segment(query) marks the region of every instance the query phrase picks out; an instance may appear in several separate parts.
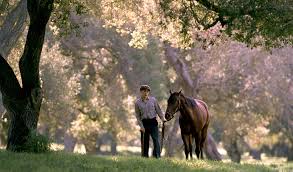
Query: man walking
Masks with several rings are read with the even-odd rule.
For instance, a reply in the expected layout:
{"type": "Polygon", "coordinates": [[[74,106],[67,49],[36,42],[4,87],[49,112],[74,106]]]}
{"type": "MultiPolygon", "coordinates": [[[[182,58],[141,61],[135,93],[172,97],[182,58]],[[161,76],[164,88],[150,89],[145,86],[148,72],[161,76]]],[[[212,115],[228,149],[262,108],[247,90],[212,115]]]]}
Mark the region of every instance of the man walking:
{"type": "Polygon", "coordinates": [[[149,157],[148,153],[149,149],[149,141],[150,135],[152,138],[154,147],[153,156],[156,158],[160,158],[160,153],[159,134],[158,123],[156,119],[156,118],[158,114],[160,118],[164,123],[166,120],[163,114],[157,101],[154,97],[149,96],[149,94],[151,90],[149,86],[147,85],[142,85],[140,88],[140,98],[137,99],[135,103],[135,111],[137,120],[140,127],[140,130],[143,136],[142,137],[143,142],[142,145],[143,149],[142,152],[142,156],[145,157],[149,157]]]}

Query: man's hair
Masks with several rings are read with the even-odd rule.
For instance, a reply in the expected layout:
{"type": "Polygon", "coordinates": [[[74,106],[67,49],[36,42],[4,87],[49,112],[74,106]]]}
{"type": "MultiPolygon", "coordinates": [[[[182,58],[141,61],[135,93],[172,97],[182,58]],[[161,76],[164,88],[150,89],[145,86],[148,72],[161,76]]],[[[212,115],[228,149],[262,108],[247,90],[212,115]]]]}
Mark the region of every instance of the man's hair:
{"type": "Polygon", "coordinates": [[[140,91],[146,90],[151,91],[151,88],[147,85],[141,85],[140,87],[140,91]]]}

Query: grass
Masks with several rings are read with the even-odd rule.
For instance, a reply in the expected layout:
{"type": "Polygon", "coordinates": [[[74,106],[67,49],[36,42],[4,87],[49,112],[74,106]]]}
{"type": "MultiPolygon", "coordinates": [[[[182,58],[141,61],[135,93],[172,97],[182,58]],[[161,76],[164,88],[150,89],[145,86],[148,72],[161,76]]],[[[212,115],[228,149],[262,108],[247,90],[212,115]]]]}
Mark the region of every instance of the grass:
{"type": "MultiPolygon", "coordinates": [[[[177,172],[182,171],[186,172],[195,171],[212,172],[210,171],[225,172],[262,172],[279,171],[276,167],[251,164],[242,164],[228,163],[209,161],[201,161],[197,160],[189,161],[163,158],[159,160],[151,158],[147,159],[133,156],[129,157],[123,156],[116,156],[112,157],[108,156],[103,157],[99,156],[94,156],[75,154],[69,154],[61,152],[55,152],[42,154],[15,153],[4,151],[0,151],[0,171],[23,172],[32,172],[36,171],[47,172],[51,171],[56,172],[60,171],[61,172],[82,172],[84,171],[89,172],[93,171],[100,172],[118,172],[129,171],[133,172],[135,171],[142,172],[146,171],[153,172],[177,172]]],[[[293,164],[283,166],[281,171],[293,171],[293,164]]]]}

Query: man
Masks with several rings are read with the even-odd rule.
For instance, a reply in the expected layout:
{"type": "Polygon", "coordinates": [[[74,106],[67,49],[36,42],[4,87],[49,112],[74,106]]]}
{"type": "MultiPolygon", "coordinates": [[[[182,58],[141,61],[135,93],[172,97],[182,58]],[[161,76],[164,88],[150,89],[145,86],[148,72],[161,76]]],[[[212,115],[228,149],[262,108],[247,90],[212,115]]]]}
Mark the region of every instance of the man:
{"type": "Polygon", "coordinates": [[[143,149],[142,156],[144,157],[148,157],[149,145],[149,141],[150,135],[152,138],[154,147],[153,156],[156,158],[160,158],[160,153],[159,134],[158,123],[156,119],[157,115],[159,115],[160,119],[165,122],[166,120],[163,114],[157,101],[154,97],[149,96],[149,94],[151,90],[149,86],[147,85],[142,85],[140,88],[140,98],[137,99],[135,103],[135,111],[137,120],[140,127],[140,130],[142,134],[143,141],[142,145],[143,149]]]}

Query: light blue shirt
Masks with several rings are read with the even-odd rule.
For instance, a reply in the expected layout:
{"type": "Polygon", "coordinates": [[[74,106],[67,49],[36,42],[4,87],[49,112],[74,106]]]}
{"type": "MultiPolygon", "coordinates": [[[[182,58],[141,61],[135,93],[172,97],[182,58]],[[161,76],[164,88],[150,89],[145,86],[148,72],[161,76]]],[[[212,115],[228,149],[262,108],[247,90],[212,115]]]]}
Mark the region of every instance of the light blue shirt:
{"type": "Polygon", "coordinates": [[[155,99],[157,98],[151,97],[150,96],[145,100],[143,102],[142,98],[138,98],[135,103],[135,110],[136,116],[138,123],[141,128],[145,128],[143,126],[142,120],[145,119],[151,119],[157,117],[157,115],[159,116],[161,120],[164,120],[164,116],[159,105],[157,100],[155,99]]]}

